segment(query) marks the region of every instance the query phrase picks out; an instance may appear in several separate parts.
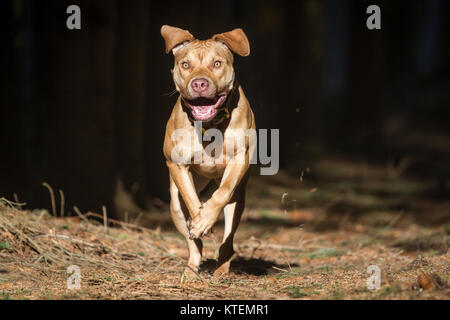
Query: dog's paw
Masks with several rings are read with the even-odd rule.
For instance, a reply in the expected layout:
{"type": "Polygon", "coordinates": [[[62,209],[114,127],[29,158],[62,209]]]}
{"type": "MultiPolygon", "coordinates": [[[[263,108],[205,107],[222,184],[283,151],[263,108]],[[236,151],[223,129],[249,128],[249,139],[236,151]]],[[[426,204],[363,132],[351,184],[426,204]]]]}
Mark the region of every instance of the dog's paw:
{"type": "Polygon", "coordinates": [[[222,278],[228,275],[229,273],[230,267],[230,263],[228,260],[228,262],[223,264],[215,270],[213,274],[213,278],[218,279],[222,278]]]}
{"type": "Polygon", "coordinates": [[[220,211],[216,206],[212,206],[210,202],[206,202],[200,209],[199,213],[195,216],[191,222],[189,227],[188,227],[191,239],[199,239],[207,235],[212,232],[212,228],[218,218],[220,211]]]}
{"type": "Polygon", "coordinates": [[[190,225],[189,231],[190,235],[190,239],[200,239],[208,235],[213,232],[212,228],[216,220],[214,216],[210,215],[209,216],[205,215],[202,215],[192,221],[190,225]]]}
{"type": "Polygon", "coordinates": [[[197,221],[197,223],[201,220],[197,218],[198,219],[193,220],[190,218],[188,219],[187,219],[186,223],[189,234],[189,238],[192,240],[199,238],[195,236],[196,232],[195,223],[194,221],[197,221]]]}
{"type": "Polygon", "coordinates": [[[212,233],[212,225],[215,223],[209,220],[211,219],[204,219],[195,224],[195,222],[191,224],[191,228],[189,229],[190,235],[190,239],[200,239],[206,236],[211,233],[212,233]]]}
{"type": "Polygon", "coordinates": [[[193,281],[199,279],[198,268],[190,266],[186,266],[181,276],[180,282],[193,281]]]}

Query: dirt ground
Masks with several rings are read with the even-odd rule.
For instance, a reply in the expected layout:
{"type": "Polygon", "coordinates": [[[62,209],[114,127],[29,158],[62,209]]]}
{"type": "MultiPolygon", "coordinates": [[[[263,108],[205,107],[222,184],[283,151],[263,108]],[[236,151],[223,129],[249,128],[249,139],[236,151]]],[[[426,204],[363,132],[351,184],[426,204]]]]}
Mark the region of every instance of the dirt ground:
{"type": "Polygon", "coordinates": [[[217,248],[221,240],[222,222],[205,241],[204,261],[197,279],[187,280],[181,276],[188,255],[184,241],[172,226],[168,212],[146,213],[141,220],[144,227],[131,223],[120,223],[109,220],[108,227],[104,226],[101,213],[84,212],[68,217],[55,217],[46,210],[21,210],[20,206],[5,199],[0,200],[0,299],[450,299],[450,293],[450,203],[447,195],[439,195],[435,181],[404,176],[399,167],[374,165],[342,158],[328,158],[301,170],[296,178],[283,173],[269,177],[253,176],[250,181],[247,198],[247,208],[236,236],[235,246],[236,254],[230,275],[221,279],[212,278],[217,248]],[[367,286],[367,267],[376,265],[381,272],[381,287],[377,290],[369,290],[367,286]],[[69,265],[78,265],[81,273],[81,289],[68,289],[69,265]]]}

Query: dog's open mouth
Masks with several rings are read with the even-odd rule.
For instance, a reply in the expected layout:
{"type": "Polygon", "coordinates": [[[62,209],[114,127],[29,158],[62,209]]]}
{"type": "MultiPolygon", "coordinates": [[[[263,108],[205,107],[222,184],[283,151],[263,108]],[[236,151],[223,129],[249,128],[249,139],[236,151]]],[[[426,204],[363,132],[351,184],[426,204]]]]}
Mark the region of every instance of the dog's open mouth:
{"type": "Polygon", "coordinates": [[[208,121],[214,118],[220,108],[224,102],[226,98],[227,94],[223,94],[213,98],[200,97],[195,99],[190,100],[188,99],[184,99],[188,107],[191,109],[192,115],[196,120],[203,121],[208,121]]]}

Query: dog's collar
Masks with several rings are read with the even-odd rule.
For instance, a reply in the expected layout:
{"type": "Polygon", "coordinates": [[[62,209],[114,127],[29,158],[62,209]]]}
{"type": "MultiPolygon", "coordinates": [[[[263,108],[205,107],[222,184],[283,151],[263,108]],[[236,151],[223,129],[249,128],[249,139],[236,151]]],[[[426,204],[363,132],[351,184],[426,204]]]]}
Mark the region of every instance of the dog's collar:
{"type": "MultiPolygon", "coordinates": [[[[240,97],[239,90],[239,85],[237,80],[235,78],[233,85],[233,87],[229,93],[223,105],[218,111],[216,115],[211,120],[207,121],[202,121],[202,126],[203,132],[209,128],[216,127],[221,124],[224,120],[228,120],[231,116],[231,112],[236,108],[240,97]]],[[[189,119],[193,124],[196,120],[192,115],[192,113],[189,107],[187,107],[183,98],[181,98],[181,104],[183,109],[187,114],[189,119]]]]}

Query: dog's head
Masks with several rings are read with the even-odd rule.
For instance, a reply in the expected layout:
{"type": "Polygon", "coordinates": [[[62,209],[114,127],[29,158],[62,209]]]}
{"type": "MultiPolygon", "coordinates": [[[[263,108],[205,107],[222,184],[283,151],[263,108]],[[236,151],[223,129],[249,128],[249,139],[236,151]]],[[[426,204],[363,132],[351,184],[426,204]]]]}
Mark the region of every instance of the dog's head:
{"type": "Polygon", "coordinates": [[[248,39],[242,29],[235,29],[229,32],[218,34],[207,40],[197,40],[189,31],[165,25],[161,29],[161,34],[165,41],[166,53],[173,52],[175,59],[174,67],[172,73],[176,88],[180,93],[182,98],[196,120],[207,121],[212,120],[224,103],[233,86],[235,75],[233,67],[233,52],[243,56],[248,56],[250,52],[248,39]]]}

